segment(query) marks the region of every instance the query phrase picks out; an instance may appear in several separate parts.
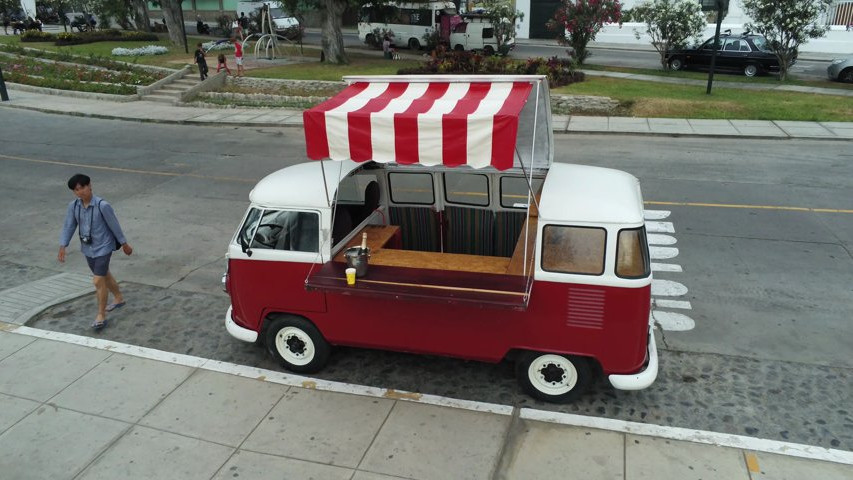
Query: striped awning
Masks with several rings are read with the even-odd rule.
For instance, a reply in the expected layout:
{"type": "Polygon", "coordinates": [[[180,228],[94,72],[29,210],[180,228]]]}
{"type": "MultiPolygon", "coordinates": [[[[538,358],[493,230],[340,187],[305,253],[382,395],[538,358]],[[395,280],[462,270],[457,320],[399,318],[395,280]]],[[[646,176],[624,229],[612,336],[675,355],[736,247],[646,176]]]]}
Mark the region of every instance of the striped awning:
{"type": "Polygon", "coordinates": [[[502,171],[512,167],[519,125],[519,116],[531,93],[533,82],[529,81],[407,81],[401,78],[394,81],[356,81],[335,97],[303,113],[308,157],[315,160],[321,159],[387,162],[453,167],[463,165],[479,168],[491,166],[502,171]]]}

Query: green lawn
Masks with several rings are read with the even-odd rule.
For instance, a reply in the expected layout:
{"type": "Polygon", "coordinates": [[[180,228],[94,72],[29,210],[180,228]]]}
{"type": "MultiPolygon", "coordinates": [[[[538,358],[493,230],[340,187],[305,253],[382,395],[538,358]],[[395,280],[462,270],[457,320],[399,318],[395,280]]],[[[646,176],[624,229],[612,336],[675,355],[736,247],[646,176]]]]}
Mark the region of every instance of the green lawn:
{"type": "MultiPolygon", "coordinates": [[[[730,88],[716,88],[710,96],[705,95],[705,86],[684,86],[633,80],[589,76],[585,82],[554,89],[555,93],[606,96],[621,101],[622,107],[617,114],[641,117],[826,121],[853,121],[853,100],[849,97],[807,94],[791,92],[749,90],[730,88]]],[[[387,61],[379,55],[363,52],[349,52],[350,65],[338,65],[319,62],[319,48],[305,46],[303,55],[299,55],[295,47],[283,47],[283,53],[294,56],[300,63],[247,70],[247,75],[262,78],[277,78],[338,81],[345,75],[395,75],[398,69],[417,66],[418,60],[387,61]]],[[[147,45],[151,42],[107,42],[61,47],[46,42],[21,44],[26,46],[87,56],[95,55],[144,64],[178,68],[192,62],[192,57],[180,49],[170,45],[164,34],[158,43],[170,49],[169,54],[131,58],[111,56],[111,50],[116,47],[132,48],[147,45]]],[[[630,69],[609,67],[605,69],[683,78],[707,78],[707,74],[699,72],[668,72],[652,69],[630,69]]],[[[749,78],[731,75],[722,78],[738,82],[779,83],[775,77],[749,78]]],[[[803,82],[791,80],[785,84],[842,87],[828,82],[803,82]]],[[[0,37],[2,43],[19,43],[17,36],[0,37]]],[[[210,38],[189,37],[190,46],[210,38]]],[[[253,53],[252,47],[247,47],[246,54],[249,58],[253,53]]],[[[583,68],[604,68],[591,65],[583,68]]]]}
{"type": "Polygon", "coordinates": [[[705,94],[705,87],[673,85],[642,81],[599,77],[588,77],[587,81],[555,89],[553,93],[606,96],[623,102],[627,115],[641,117],[732,119],[797,120],[806,121],[853,121],[853,99],[848,97],[773,91],[761,91],[726,88],[714,89],[711,96],[705,94]]]}

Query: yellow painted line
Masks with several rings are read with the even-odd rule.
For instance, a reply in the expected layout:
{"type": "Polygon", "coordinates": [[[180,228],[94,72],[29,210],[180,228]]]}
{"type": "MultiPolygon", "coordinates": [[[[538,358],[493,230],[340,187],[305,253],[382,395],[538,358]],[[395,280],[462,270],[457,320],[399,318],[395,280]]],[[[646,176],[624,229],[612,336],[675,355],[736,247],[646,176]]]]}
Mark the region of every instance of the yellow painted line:
{"type": "Polygon", "coordinates": [[[70,166],[89,169],[148,175],[172,177],[185,177],[211,180],[224,181],[247,183],[255,183],[258,179],[249,179],[234,177],[229,177],[209,176],[189,173],[163,172],[148,170],[133,169],[86,164],[67,162],[38,159],[0,154],[0,159],[14,160],[18,161],[65,166],[70,166]]]}
{"type": "Polygon", "coordinates": [[[711,208],[753,209],[766,210],[789,211],[821,213],[853,213],[853,209],[841,209],[819,208],[803,207],[781,206],[755,205],[731,204],[704,203],[694,202],[674,202],[652,201],[645,201],[644,204],[649,205],[674,206],[706,207],[711,208]]]}
{"type": "Polygon", "coordinates": [[[749,452],[745,452],[745,456],[747,467],[750,473],[760,473],[760,470],[757,457],[754,453],[749,452]]]}

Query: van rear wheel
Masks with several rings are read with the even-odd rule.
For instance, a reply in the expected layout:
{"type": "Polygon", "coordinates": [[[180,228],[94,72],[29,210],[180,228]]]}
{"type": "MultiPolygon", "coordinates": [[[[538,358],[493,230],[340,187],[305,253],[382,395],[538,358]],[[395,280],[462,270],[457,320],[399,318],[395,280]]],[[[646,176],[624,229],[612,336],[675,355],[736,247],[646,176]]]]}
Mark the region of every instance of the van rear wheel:
{"type": "Polygon", "coordinates": [[[266,345],[271,354],[287,369],[299,373],[310,373],[318,371],[325,365],[329,357],[331,348],[317,328],[310,322],[303,318],[292,316],[282,316],[273,320],[266,331],[266,345]]]}
{"type": "Polygon", "coordinates": [[[567,356],[537,352],[525,352],[518,359],[516,363],[516,374],[518,382],[524,391],[536,399],[554,403],[566,403],[576,400],[587,390],[591,382],[592,376],[589,362],[581,357],[567,356]]]}

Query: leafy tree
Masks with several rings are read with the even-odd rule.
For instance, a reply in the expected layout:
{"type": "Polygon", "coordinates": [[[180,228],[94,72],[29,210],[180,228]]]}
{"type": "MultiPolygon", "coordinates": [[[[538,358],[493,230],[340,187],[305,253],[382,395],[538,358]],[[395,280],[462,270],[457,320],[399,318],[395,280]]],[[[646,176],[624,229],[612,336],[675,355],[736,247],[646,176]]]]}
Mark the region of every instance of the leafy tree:
{"type": "Polygon", "coordinates": [[[497,48],[497,52],[505,56],[509,51],[509,42],[515,38],[518,27],[518,22],[524,18],[524,13],[515,9],[514,4],[504,1],[498,0],[484,5],[486,11],[485,16],[493,26],[497,48]]]}
{"type": "MultiPolygon", "coordinates": [[[[667,51],[684,45],[689,38],[698,38],[706,26],[706,20],[698,1],[692,0],[647,0],[626,13],[632,21],[646,23],[645,32],[652,38],[652,44],[659,53],[661,65],[664,69],[668,68],[665,57],[667,51]]],[[[639,40],[641,33],[635,30],[635,35],[639,40]]]]}
{"type": "Polygon", "coordinates": [[[785,80],[790,66],[796,58],[798,47],[813,38],[820,38],[827,32],[828,26],[817,24],[818,19],[832,4],[832,0],[742,0],[744,12],[754,21],[745,25],[744,29],[763,35],[767,40],[767,46],[778,58],[780,66],[780,80],[785,80]]]}
{"type": "Polygon", "coordinates": [[[588,43],[594,40],[597,34],[606,23],[621,23],[622,15],[622,3],[618,0],[562,0],[562,5],[556,12],[554,17],[548,24],[549,28],[558,32],[557,42],[571,47],[571,54],[578,64],[582,64],[590,54],[587,48],[588,43]]]}

